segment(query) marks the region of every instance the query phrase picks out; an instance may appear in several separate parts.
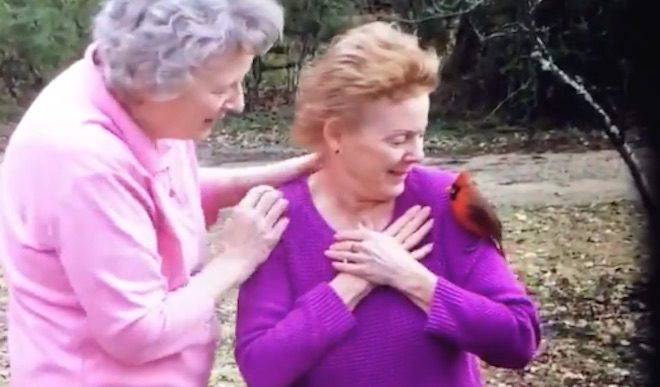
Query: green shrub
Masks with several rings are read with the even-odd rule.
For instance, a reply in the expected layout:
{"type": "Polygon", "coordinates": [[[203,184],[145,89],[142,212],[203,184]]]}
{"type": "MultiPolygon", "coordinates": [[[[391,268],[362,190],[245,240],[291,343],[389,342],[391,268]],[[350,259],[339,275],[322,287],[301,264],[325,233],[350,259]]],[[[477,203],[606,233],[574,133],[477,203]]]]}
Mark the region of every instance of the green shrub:
{"type": "Polygon", "coordinates": [[[19,103],[30,97],[30,92],[39,88],[56,72],[81,54],[89,38],[90,15],[93,8],[97,6],[98,1],[78,0],[0,0],[0,92],[4,100],[11,99],[19,103]]]}

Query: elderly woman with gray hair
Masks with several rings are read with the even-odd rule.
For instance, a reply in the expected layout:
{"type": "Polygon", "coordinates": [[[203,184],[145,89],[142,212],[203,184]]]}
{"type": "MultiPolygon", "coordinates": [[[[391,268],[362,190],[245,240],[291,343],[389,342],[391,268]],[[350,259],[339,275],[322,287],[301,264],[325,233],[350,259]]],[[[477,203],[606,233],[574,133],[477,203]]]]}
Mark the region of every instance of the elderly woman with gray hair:
{"type": "Polygon", "coordinates": [[[82,386],[165,387],[206,386],[218,338],[214,307],[218,298],[244,281],[264,261],[288,224],[283,212],[288,204],[273,187],[316,167],[317,158],[312,154],[262,167],[232,171],[198,168],[193,140],[204,138],[226,113],[243,109],[243,92],[241,84],[255,56],[267,51],[282,33],[283,10],[275,0],[107,0],[94,19],[93,40],[82,58],[63,71],[41,92],[18,125],[7,147],[0,182],[0,252],[9,290],[8,335],[12,386],[82,386]],[[211,259],[204,255],[206,229],[216,222],[219,208],[235,206],[221,234],[221,252],[211,259]]]}

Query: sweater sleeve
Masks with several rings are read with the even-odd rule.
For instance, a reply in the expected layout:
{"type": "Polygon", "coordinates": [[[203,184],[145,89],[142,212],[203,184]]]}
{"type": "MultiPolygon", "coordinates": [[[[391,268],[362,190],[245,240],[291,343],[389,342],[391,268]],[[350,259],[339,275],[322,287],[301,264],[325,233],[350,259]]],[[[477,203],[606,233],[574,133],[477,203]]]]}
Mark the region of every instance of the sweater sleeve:
{"type": "Polygon", "coordinates": [[[131,365],[138,365],[174,354],[195,343],[200,338],[193,332],[211,328],[205,325],[213,318],[215,301],[194,278],[186,285],[171,291],[163,274],[155,229],[148,209],[151,208],[149,194],[136,180],[117,172],[93,172],[77,178],[59,200],[54,231],[58,244],[59,257],[70,284],[86,314],[89,330],[102,348],[119,361],[131,365]]]}
{"type": "Polygon", "coordinates": [[[269,258],[240,289],[237,314],[235,355],[238,366],[247,385],[256,387],[263,386],[274,387],[291,385],[323,357],[328,350],[345,338],[355,324],[353,315],[328,283],[322,282],[297,298],[293,294],[285,260],[285,249],[284,242],[280,242],[269,258]]]}
{"type": "Polygon", "coordinates": [[[540,343],[540,324],[535,306],[502,257],[491,244],[485,242],[474,252],[475,260],[465,279],[459,286],[442,277],[438,278],[434,292],[426,328],[428,332],[451,342],[467,351],[475,354],[493,366],[508,368],[524,368],[532,359],[540,343]]]}
{"type": "Polygon", "coordinates": [[[485,240],[479,241],[460,227],[453,217],[449,208],[449,198],[445,190],[457,176],[454,172],[433,168],[419,168],[415,180],[415,189],[427,204],[431,205],[436,222],[437,238],[446,241],[443,259],[443,273],[437,277],[426,326],[426,331],[469,352],[473,353],[491,365],[506,368],[523,368],[531,361],[540,343],[541,329],[536,307],[523,286],[505,260],[490,241],[485,240]]]}

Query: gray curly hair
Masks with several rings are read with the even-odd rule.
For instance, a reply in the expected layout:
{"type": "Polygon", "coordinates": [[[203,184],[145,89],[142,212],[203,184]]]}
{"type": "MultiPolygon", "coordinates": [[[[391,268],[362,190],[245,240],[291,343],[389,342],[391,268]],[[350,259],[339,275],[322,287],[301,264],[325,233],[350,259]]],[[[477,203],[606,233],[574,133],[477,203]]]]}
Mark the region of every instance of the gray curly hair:
{"type": "Polygon", "coordinates": [[[118,92],[129,93],[139,88],[146,90],[160,98],[172,98],[191,78],[194,70],[201,67],[210,56],[226,53],[239,48],[249,50],[256,55],[263,55],[282,35],[284,19],[282,6],[275,0],[106,0],[94,19],[92,35],[97,47],[97,56],[101,63],[103,73],[108,86],[118,92]]]}

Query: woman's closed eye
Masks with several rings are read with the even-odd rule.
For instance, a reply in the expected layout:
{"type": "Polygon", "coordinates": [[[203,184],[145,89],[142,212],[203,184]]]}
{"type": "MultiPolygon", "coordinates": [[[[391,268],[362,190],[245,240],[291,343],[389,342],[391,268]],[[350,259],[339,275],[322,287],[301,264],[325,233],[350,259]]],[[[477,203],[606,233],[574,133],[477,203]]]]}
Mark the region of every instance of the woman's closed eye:
{"type": "Polygon", "coordinates": [[[226,86],[223,87],[215,88],[211,91],[211,94],[218,96],[222,96],[228,94],[230,87],[226,86]]]}
{"type": "Polygon", "coordinates": [[[211,93],[215,95],[220,96],[226,95],[232,92],[237,89],[240,83],[241,82],[234,82],[234,83],[217,87],[211,90],[211,93]]]}
{"type": "Polygon", "coordinates": [[[394,145],[402,145],[406,143],[412,139],[416,137],[423,137],[423,134],[415,132],[408,132],[406,133],[398,134],[388,139],[389,142],[394,145]]]}
{"type": "Polygon", "coordinates": [[[390,138],[390,142],[395,145],[400,145],[406,142],[408,138],[409,137],[405,134],[401,134],[390,138]]]}

